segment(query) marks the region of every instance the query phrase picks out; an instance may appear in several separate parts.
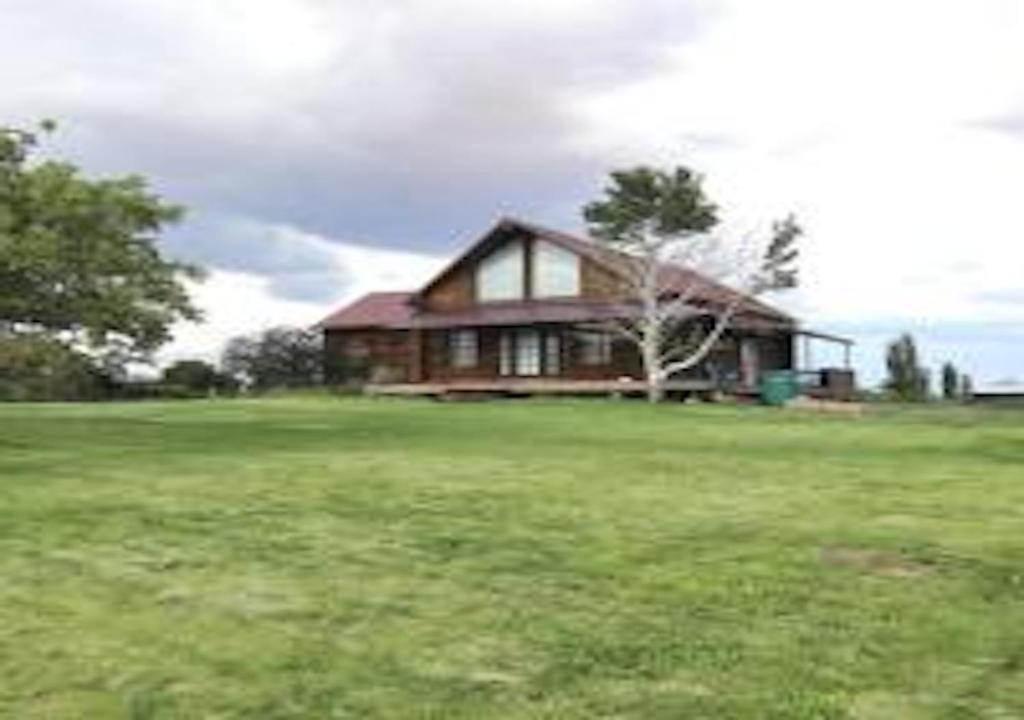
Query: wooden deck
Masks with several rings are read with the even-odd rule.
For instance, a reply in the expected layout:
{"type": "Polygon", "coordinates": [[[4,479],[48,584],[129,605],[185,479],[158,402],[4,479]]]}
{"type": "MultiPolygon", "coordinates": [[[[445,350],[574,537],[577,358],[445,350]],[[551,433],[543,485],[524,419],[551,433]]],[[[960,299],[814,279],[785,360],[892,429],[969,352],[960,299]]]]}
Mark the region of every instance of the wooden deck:
{"type": "MultiPolygon", "coordinates": [[[[597,395],[642,394],[646,391],[646,383],[639,380],[601,380],[597,381],[511,378],[481,381],[465,381],[438,383],[368,384],[364,389],[364,394],[376,396],[431,396],[435,397],[459,395],[509,395],[597,395]]],[[[671,393],[709,393],[717,389],[712,381],[686,380],[666,382],[665,391],[671,393]]]]}

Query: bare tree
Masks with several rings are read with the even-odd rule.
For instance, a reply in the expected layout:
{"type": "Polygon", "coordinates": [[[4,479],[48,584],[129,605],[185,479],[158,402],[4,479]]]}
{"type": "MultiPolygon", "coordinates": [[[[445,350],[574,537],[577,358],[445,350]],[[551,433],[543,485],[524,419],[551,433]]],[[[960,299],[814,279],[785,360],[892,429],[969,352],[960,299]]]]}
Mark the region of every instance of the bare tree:
{"type": "Polygon", "coordinates": [[[643,167],[612,173],[612,184],[606,191],[607,199],[587,205],[583,212],[593,234],[607,243],[622,274],[627,302],[621,315],[607,324],[612,331],[635,345],[641,357],[650,402],[662,400],[665,382],[673,375],[696,366],[710,353],[739,313],[757,308],[756,297],[768,291],[795,287],[797,276],[793,266],[797,257],[795,242],[802,231],[792,216],[773,224],[771,240],[759,251],[751,237],[732,244],[710,233],[717,223],[716,208],[705,197],[699,177],[682,167],[669,173],[643,167]]]}

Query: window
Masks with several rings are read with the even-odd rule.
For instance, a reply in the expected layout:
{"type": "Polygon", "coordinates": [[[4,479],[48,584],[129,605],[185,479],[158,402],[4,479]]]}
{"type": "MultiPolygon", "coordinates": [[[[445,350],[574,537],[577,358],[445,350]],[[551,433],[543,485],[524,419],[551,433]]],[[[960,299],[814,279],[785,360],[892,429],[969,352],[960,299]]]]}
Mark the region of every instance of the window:
{"type": "Polygon", "coordinates": [[[585,365],[607,365],[611,363],[613,338],[610,334],[602,332],[585,331],[577,333],[577,340],[579,347],[579,358],[581,363],[585,365]]]}
{"type": "Polygon", "coordinates": [[[539,240],[534,243],[532,271],[532,289],[534,297],[571,297],[579,295],[580,274],[579,257],[574,253],[552,243],[539,240]]]}
{"type": "Polygon", "coordinates": [[[525,330],[516,332],[515,343],[515,374],[523,376],[536,376],[540,374],[541,364],[541,357],[540,334],[536,331],[525,330]]]}
{"type": "Polygon", "coordinates": [[[475,330],[454,330],[449,335],[449,356],[451,368],[469,368],[476,367],[478,360],[478,338],[475,330]]]}
{"type": "Polygon", "coordinates": [[[511,332],[502,332],[499,339],[499,375],[504,376],[509,376],[513,374],[513,338],[511,332]]]}
{"type": "Polygon", "coordinates": [[[514,241],[494,251],[479,263],[476,280],[477,292],[477,299],[482,301],[522,299],[524,283],[524,255],[522,242],[514,241]]]}
{"type": "Polygon", "coordinates": [[[545,335],[545,349],[544,366],[545,374],[550,375],[557,375],[561,373],[561,337],[556,333],[550,332],[545,335]]]}

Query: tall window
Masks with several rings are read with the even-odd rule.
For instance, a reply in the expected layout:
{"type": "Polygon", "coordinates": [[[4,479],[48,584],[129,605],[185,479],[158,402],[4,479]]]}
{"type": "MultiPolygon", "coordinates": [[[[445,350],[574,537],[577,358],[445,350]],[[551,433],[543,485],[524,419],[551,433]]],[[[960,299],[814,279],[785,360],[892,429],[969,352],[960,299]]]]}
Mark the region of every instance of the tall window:
{"type": "Polygon", "coordinates": [[[505,331],[500,334],[499,341],[499,375],[504,376],[508,376],[513,374],[514,365],[513,350],[513,337],[510,331],[505,331]]]}
{"type": "Polygon", "coordinates": [[[532,330],[521,330],[516,333],[515,340],[515,374],[523,376],[535,376],[540,374],[541,368],[541,346],[540,333],[532,330]]]}
{"type": "Polygon", "coordinates": [[[609,333],[593,331],[580,331],[576,336],[579,349],[579,358],[582,365],[607,365],[611,363],[612,357],[612,337],[609,333]]]}
{"type": "Polygon", "coordinates": [[[559,375],[561,372],[561,336],[556,332],[547,332],[544,337],[544,370],[546,375],[559,375]]]}
{"type": "Polygon", "coordinates": [[[579,295],[580,275],[579,258],[576,254],[550,242],[538,240],[534,244],[532,263],[532,288],[534,297],[573,297],[579,295]]]}
{"type": "Polygon", "coordinates": [[[522,241],[510,242],[491,253],[479,263],[476,280],[477,292],[477,299],[481,301],[522,299],[524,286],[524,250],[522,241]]]}
{"type": "Polygon", "coordinates": [[[449,357],[451,368],[469,368],[476,367],[478,362],[478,336],[475,330],[460,329],[452,331],[449,335],[449,357]]]}

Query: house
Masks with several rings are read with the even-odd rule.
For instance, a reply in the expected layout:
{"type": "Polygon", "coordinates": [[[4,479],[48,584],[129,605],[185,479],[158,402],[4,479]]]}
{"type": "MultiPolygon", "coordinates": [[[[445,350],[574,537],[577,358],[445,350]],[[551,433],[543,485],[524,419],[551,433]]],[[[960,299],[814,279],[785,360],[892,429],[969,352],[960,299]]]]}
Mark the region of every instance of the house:
{"type": "MultiPolygon", "coordinates": [[[[366,376],[368,392],[400,394],[441,394],[450,392],[579,394],[642,391],[642,364],[635,346],[609,329],[611,321],[639,311],[626,292],[624,278],[631,257],[604,245],[515,219],[502,219],[424,286],[414,291],[371,293],[326,317],[320,324],[324,334],[329,378],[333,370],[357,368],[366,376]]],[[[727,332],[701,364],[668,382],[667,391],[679,394],[724,390],[740,394],[755,394],[763,371],[796,368],[797,337],[831,340],[849,344],[847,340],[803,330],[793,316],[751,297],[739,298],[733,290],[681,266],[665,267],[665,287],[701,287],[693,303],[712,308],[740,299],[739,308],[727,332]]],[[[852,393],[852,372],[835,370],[807,375],[816,392],[828,394],[831,386],[852,393]]]]}

